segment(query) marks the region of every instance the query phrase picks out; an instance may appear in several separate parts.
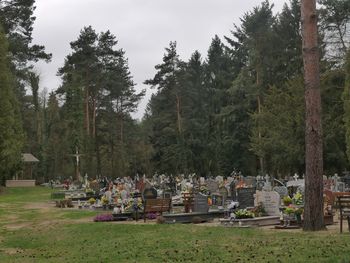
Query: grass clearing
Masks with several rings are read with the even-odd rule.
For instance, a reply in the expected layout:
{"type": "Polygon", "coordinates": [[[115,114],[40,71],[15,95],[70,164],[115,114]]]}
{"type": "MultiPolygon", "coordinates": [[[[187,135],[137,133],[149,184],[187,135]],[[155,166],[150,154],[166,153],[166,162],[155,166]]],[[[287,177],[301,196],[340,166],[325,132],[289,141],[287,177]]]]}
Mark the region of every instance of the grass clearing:
{"type": "MultiPolygon", "coordinates": [[[[134,223],[129,224],[121,223],[90,223],[78,221],[83,218],[92,218],[99,212],[82,210],[68,210],[54,208],[45,210],[27,208],[25,200],[30,201],[22,196],[13,198],[22,202],[22,206],[17,205],[11,213],[17,217],[10,224],[25,222],[34,223],[27,227],[12,229],[7,228],[8,221],[4,219],[3,213],[0,214],[0,262],[130,262],[350,262],[350,235],[346,233],[341,235],[327,231],[314,233],[294,232],[289,232],[261,229],[244,229],[217,227],[210,227],[198,225],[166,225],[134,223]]],[[[38,188],[43,202],[48,201],[49,191],[38,188]]],[[[9,201],[14,192],[6,192],[6,197],[9,201]]],[[[28,191],[28,196],[35,196],[34,189],[28,191]]],[[[0,204],[12,207],[12,204],[0,201],[0,204]]],[[[21,194],[26,195],[26,191],[22,190],[21,194]]]]}

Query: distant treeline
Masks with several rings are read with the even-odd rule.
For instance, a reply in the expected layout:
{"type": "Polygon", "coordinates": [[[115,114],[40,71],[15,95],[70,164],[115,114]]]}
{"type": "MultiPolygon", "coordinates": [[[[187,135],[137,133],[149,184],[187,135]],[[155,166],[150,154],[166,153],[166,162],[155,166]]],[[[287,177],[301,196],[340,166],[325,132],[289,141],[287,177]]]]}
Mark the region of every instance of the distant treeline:
{"type": "MultiPolygon", "coordinates": [[[[156,173],[183,174],[195,173],[202,176],[218,175],[227,176],[235,169],[246,175],[254,175],[268,173],[278,177],[297,172],[304,173],[304,95],[302,49],[300,23],[300,4],[298,0],[290,0],[277,15],[272,12],[273,5],[266,0],[240,18],[240,24],[234,25],[230,34],[222,39],[214,35],[205,58],[196,50],[188,61],[181,60],[176,49],[176,42],[171,42],[165,50],[163,60],[155,67],[157,71],[153,78],[145,81],[154,92],[149,102],[143,119],[139,122],[131,117],[146,91],[136,91],[124,50],[118,47],[116,37],[109,31],[97,33],[91,26],[84,27],[75,41],[71,42],[71,52],[58,72],[62,80],[61,86],[49,93],[40,87],[40,76],[33,68],[33,63],[42,60],[50,61],[51,55],[47,54],[44,47],[32,44],[34,0],[0,1],[0,22],[2,27],[0,35],[0,175],[1,182],[19,172],[22,166],[20,152],[30,152],[41,161],[35,168],[36,179],[44,180],[74,176],[75,160],[71,155],[78,149],[81,154],[80,171],[92,177],[99,175],[111,177],[156,173]]],[[[319,4],[319,46],[321,53],[321,80],[325,170],[327,174],[342,171],[349,168],[350,145],[350,59],[349,50],[350,2],[346,0],[321,0],[319,4]]]]}

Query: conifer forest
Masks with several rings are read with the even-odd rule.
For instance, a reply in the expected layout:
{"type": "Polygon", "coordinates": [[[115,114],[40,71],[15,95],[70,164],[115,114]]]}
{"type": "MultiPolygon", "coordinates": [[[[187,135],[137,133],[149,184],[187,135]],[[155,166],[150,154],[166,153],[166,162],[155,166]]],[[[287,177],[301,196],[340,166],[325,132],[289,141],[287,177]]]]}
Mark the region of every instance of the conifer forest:
{"type": "MultiPolygon", "coordinates": [[[[132,117],[147,90],[138,90],[128,65],[127,48],[120,45],[116,34],[108,30],[99,32],[87,24],[70,43],[71,49],[57,73],[62,83],[52,91],[40,86],[40,74],[34,69],[34,64],[39,61],[50,63],[52,55],[44,46],[32,42],[35,0],[0,0],[0,184],[22,171],[21,153],[31,153],[41,161],[33,167],[36,180],[42,182],[75,176],[75,159],[71,156],[78,151],[81,155],[79,166],[82,175],[110,177],[162,174],[174,175],[195,173],[199,176],[229,176],[234,170],[246,175],[270,174],[279,179],[295,173],[303,174],[305,170],[305,113],[300,0],[289,0],[279,12],[273,12],[273,4],[267,0],[245,13],[225,37],[214,36],[204,55],[194,49],[192,55],[187,61],[178,55],[176,38],[159,52],[163,57],[155,67],[156,74],[143,82],[153,92],[142,119],[132,117]]],[[[350,0],[318,0],[318,16],[320,59],[320,78],[322,105],[323,146],[324,174],[342,173],[350,167],[350,0]]]]}

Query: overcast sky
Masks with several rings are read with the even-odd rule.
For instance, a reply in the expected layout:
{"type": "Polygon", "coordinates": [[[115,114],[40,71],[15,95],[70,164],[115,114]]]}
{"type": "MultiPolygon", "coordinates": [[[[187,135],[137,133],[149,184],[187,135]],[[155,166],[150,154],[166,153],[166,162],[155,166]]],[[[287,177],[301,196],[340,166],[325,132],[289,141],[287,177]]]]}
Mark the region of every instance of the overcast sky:
{"type": "MultiPolygon", "coordinates": [[[[161,63],[164,52],[164,48],[168,46],[170,41],[177,41],[178,53],[183,60],[187,60],[196,49],[205,57],[212,38],[217,34],[221,39],[225,35],[229,35],[234,23],[239,24],[239,19],[246,12],[260,4],[263,0],[36,0],[36,9],[35,14],[37,18],[34,26],[33,43],[45,45],[47,51],[53,54],[52,63],[38,63],[37,70],[41,75],[41,87],[45,87],[49,90],[54,90],[60,85],[61,81],[56,75],[57,69],[63,65],[65,56],[71,52],[69,43],[77,39],[80,31],[84,26],[90,25],[98,32],[109,30],[118,38],[118,48],[123,48],[126,52],[126,56],[129,60],[129,66],[138,90],[148,88],[146,97],[141,103],[138,111],[133,117],[141,118],[152,91],[146,86],[142,84],[144,80],[151,78],[155,75],[154,65],[161,63]]],[[[275,13],[281,10],[285,0],[269,0],[275,5],[274,9],[275,13]]]]}

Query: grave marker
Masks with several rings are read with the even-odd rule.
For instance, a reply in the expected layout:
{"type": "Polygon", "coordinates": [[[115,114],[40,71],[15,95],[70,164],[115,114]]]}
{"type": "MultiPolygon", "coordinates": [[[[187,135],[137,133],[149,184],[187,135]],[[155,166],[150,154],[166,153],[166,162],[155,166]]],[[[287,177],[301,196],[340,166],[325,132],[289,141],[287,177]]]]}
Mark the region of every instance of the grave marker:
{"type": "Polygon", "coordinates": [[[274,191],[256,191],[255,199],[254,202],[255,206],[258,206],[261,202],[267,214],[271,216],[279,216],[280,212],[279,207],[280,207],[281,199],[279,193],[278,193],[274,191]]]}
{"type": "Polygon", "coordinates": [[[152,187],[153,188],[147,188],[144,190],[142,195],[144,200],[149,199],[156,199],[157,197],[157,191],[156,189],[152,187]]]}
{"type": "Polygon", "coordinates": [[[237,191],[237,199],[239,203],[239,208],[243,208],[252,207],[254,206],[254,195],[256,191],[256,189],[254,188],[238,188],[237,191]]]}
{"type": "Polygon", "coordinates": [[[208,198],[207,196],[200,193],[199,193],[195,195],[194,200],[194,212],[198,212],[207,213],[209,209],[208,202],[208,198]]]}

